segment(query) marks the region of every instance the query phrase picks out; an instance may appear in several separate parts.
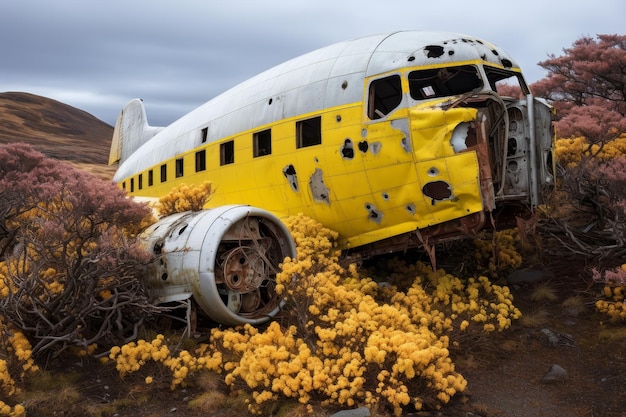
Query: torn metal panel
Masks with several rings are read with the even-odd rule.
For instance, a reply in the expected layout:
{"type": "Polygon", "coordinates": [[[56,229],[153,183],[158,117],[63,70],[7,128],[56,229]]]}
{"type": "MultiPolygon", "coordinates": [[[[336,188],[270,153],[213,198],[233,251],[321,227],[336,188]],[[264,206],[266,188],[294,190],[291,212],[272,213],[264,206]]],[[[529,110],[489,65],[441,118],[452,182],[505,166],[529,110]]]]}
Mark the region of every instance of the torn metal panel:
{"type": "Polygon", "coordinates": [[[323,173],[322,169],[316,168],[314,172],[311,176],[309,182],[309,186],[314,200],[320,202],[324,202],[330,204],[329,190],[324,182],[323,173]]]}
{"type": "Polygon", "coordinates": [[[390,124],[392,128],[396,129],[402,132],[402,136],[400,142],[401,147],[405,152],[410,153],[412,149],[411,145],[410,134],[409,122],[407,118],[401,118],[399,119],[395,119],[391,120],[390,124]]]}
{"type": "MultiPolygon", "coordinates": [[[[418,106],[410,110],[410,124],[413,146],[413,150],[417,159],[422,160],[437,158],[449,155],[453,155],[455,152],[454,146],[461,147],[458,143],[458,138],[454,138],[456,142],[452,143],[453,135],[459,124],[472,122],[476,120],[477,110],[473,108],[465,108],[459,107],[447,109],[440,107],[434,107],[431,105],[418,106]]],[[[457,136],[461,133],[457,132],[457,136]]]]}
{"type": "Polygon", "coordinates": [[[298,185],[298,181],[296,172],[295,167],[291,164],[283,168],[283,173],[285,177],[288,181],[291,188],[295,193],[299,190],[298,185]]]}
{"type": "Polygon", "coordinates": [[[483,204],[481,196],[479,177],[479,165],[476,153],[468,152],[449,156],[449,157],[416,163],[417,172],[420,182],[423,186],[423,200],[426,204],[418,205],[416,215],[425,221],[418,221],[420,229],[433,225],[483,211],[483,204]]]}

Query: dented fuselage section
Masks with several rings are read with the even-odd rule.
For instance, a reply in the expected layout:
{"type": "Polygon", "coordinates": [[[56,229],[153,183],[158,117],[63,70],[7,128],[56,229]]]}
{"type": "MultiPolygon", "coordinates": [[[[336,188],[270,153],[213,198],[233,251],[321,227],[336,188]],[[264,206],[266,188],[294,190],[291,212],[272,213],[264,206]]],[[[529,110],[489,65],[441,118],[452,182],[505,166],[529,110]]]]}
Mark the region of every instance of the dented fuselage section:
{"type": "Polygon", "coordinates": [[[392,167],[405,181],[398,188],[412,194],[405,207],[407,213],[417,218],[419,233],[410,233],[370,243],[360,249],[360,254],[393,251],[435,242],[474,235],[486,225],[498,222],[511,224],[517,216],[524,216],[543,201],[554,184],[552,108],[543,101],[532,96],[520,73],[507,68],[495,68],[486,64],[442,66],[438,68],[412,69],[403,73],[374,79],[370,82],[368,115],[372,120],[362,134],[381,143],[396,143],[396,151],[400,157],[395,167],[408,163],[406,171],[392,167]],[[506,96],[503,92],[514,92],[517,98],[506,96]],[[408,93],[402,86],[406,80],[408,93]]]}
{"type": "MultiPolygon", "coordinates": [[[[520,68],[505,51],[483,40],[459,34],[407,31],[372,36],[328,46],[277,66],[229,90],[164,129],[148,126],[141,102],[135,99],[119,114],[109,162],[121,161],[114,179],[133,196],[160,197],[178,185],[213,181],[215,191],[207,208],[236,204],[261,208],[281,219],[301,212],[339,233],[340,248],[368,256],[473,235],[493,221],[508,220],[542,203],[554,183],[552,108],[529,92],[520,68]]],[[[248,294],[229,280],[218,280],[225,294],[248,294]]]]}

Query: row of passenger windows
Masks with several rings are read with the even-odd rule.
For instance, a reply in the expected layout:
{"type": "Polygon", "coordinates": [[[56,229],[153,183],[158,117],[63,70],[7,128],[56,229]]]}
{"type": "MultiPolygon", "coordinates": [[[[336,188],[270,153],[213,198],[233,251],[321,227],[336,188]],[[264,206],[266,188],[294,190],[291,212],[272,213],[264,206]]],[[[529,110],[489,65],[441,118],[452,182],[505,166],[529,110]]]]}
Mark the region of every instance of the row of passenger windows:
{"type": "MultiPolygon", "coordinates": [[[[321,144],[321,116],[296,122],[296,148],[302,148],[321,144]]],[[[272,154],[272,142],[271,129],[260,131],[252,134],[253,154],[254,158],[272,154]]],[[[220,161],[220,167],[235,163],[235,156],[234,139],[220,144],[219,149],[220,161]]],[[[207,154],[205,149],[195,152],[195,173],[207,170],[207,154]]],[[[129,191],[134,193],[135,189],[142,190],[144,186],[144,174],[139,174],[136,178],[137,181],[135,185],[135,178],[129,179],[129,191]]],[[[184,167],[184,157],[175,159],[175,177],[178,178],[185,176],[184,167]]],[[[163,183],[167,181],[167,163],[160,165],[160,182],[163,183]]],[[[147,173],[147,187],[153,186],[155,181],[154,174],[154,170],[150,169],[147,173]]],[[[201,139],[202,143],[206,143],[208,134],[208,128],[201,129],[201,139]]],[[[127,189],[127,183],[125,180],[122,184],[123,189],[127,189]]]]}

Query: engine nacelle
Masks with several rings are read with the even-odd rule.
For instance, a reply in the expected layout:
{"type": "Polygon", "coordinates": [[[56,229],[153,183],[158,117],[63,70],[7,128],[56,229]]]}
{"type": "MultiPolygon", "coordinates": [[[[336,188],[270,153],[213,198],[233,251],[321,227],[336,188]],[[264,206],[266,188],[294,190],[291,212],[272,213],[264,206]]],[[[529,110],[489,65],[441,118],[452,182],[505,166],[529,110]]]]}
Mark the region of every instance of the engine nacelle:
{"type": "Polygon", "coordinates": [[[258,324],[267,321],[277,313],[282,305],[281,299],[275,292],[275,278],[284,257],[296,257],[295,243],[285,225],[274,215],[262,209],[244,205],[228,205],[209,210],[179,213],[163,218],[143,232],[141,239],[147,249],[153,253],[154,261],[148,266],[147,283],[150,294],[163,303],[186,300],[191,297],[210,319],[225,325],[258,324]]]}

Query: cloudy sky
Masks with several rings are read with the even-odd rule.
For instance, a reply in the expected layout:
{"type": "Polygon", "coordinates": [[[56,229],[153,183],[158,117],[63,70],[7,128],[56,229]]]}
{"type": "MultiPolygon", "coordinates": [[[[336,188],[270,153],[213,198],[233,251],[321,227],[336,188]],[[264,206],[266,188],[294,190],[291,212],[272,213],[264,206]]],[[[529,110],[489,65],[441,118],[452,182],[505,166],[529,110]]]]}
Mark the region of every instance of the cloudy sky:
{"type": "Polygon", "coordinates": [[[55,99],[86,111],[112,125],[126,102],[136,97],[143,98],[151,125],[164,126],[223,91],[260,72],[291,58],[332,43],[376,33],[400,30],[442,30],[467,34],[488,40],[509,52],[522,67],[530,84],[547,75],[537,64],[551,53],[559,55],[579,37],[625,33],[626,4],[624,0],[526,0],[520,1],[482,0],[162,0],[3,0],[0,4],[0,92],[13,91],[29,92],[55,99]]]}

